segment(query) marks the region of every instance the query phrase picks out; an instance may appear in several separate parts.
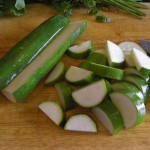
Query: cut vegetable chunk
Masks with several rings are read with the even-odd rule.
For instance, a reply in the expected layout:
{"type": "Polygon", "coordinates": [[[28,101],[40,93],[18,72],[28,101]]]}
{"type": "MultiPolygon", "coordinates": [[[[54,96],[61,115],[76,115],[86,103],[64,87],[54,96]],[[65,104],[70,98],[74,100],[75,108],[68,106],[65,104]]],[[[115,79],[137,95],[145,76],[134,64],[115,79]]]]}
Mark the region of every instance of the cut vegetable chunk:
{"type": "Polygon", "coordinates": [[[70,110],[71,109],[75,106],[75,102],[74,102],[71,94],[71,90],[69,86],[66,84],[68,83],[62,82],[58,83],[55,85],[55,86],[57,93],[59,97],[60,102],[64,111],[70,110]]]}
{"type": "Polygon", "coordinates": [[[54,84],[62,79],[64,75],[65,71],[65,66],[63,62],[61,60],[55,67],[50,74],[45,82],[45,85],[54,84]]]}
{"type": "Polygon", "coordinates": [[[142,74],[150,75],[150,57],[149,57],[145,54],[142,52],[141,52],[138,50],[134,48],[133,48],[132,52],[131,50],[132,57],[134,61],[136,67],[138,71],[142,74]]]}
{"type": "Polygon", "coordinates": [[[107,59],[106,55],[103,54],[98,52],[92,51],[94,52],[91,52],[87,58],[88,61],[94,63],[104,65],[108,64],[107,63],[107,59]]]}
{"type": "Polygon", "coordinates": [[[71,66],[67,71],[65,75],[66,80],[71,83],[78,84],[86,83],[90,82],[93,78],[94,76],[93,72],[80,68],[73,66],[71,66]]]}
{"type": "Polygon", "coordinates": [[[98,119],[105,127],[112,135],[117,134],[124,128],[124,125],[121,113],[119,111],[116,107],[112,102],[108,100],[104,100],[102,103],[97,106],[92,108],[91,110],[98,119]]]}
{"type": "Polygon", "coordinates": [[[40,110],[44,112],[55,124],[59,126],[63,126],[65,122],[65,115],[61,107],[55,102],[49,101],[45,101],[39,104],[39,106],[40,110]]]}
{"type": "Polygon", "coordinates": [[[106,50],[102,48],[100,49],[94,50],[94,52],[100,53],[106,55],[106,50]]]}
{"type": "Polygon", "coordinates": [[[74,115],[69,118],[65,125],[64,129],[67,130],[75,131],[90,132],[97,132],[97,126],[96,124],[88,115],[84,114],[76,114],[78,115],[74,115]]]}
{"type": "Polygon", "coordinates": [[[119,46],[114,43],[110,41],[107,41],[106,44],[106,54],[108,58],[109,65],[113,67],[119,67],[124,61],[125,57],[123,52],[119,46]]]}
{"type": "Polygon", "coordinates": [[[93,48],[93,43],[90,39],[89,41],[84,42],[80,44],[69,47],[67,51],[70,56],[74,58],[79,58],[79,59],[87,57],[90,52],[93,51],[94,47],[93,48]]]}
{"type": "Polygon", "coordinates": [[[72,95],[72,96],[76,103],[78,103],[80,106],[85,107],[93,107],[97,105],[102,102],[104,98],[109,90],[107,90],[106,82],[103,79],[99,81],[86,86],[80,89],[73,92],[72,95]]]}
{"type": "Polygon", "coordinates": [[[0,90],[4,89],[12,80],[38,56],[51,42],[56,36],[69,22],[69,21],[66,17],[62,16],[55,16],[47,20],[40,25],[22,40],[13,47],[0,61],[0,90]]]}
{"type": "Polygon", "coordinates": [[[118,108],[122,115],[125,127],[126,128],[131,128],[141,123],[142,122],[143,122],[145,115],[146,111],[145,106],[142,100],[133,92],[131,92],[127,90],[119,90],[121,91],[112,92],[110,95],[112,101],[117,108],[118,108]]]}
{"type": "Polygon", "coordinates": [[[51,70],[60,59],[66,50],[69,45],[83,32],[86,27],[86,22],[84,21],[80,21],[78,22],[73,23],[69,24],[66,28],[65,27],[62,31],[51,43],[43,52],[15,78],[2,92],[9,100],[13,102],[17,102],[23,100],[34,88],[43,76],[51,70]]]}
{"type": "Polygon", "coordinates": [[[123,76],[124,71],[123,70],[111,67],[98,64],[93,63],[86,61],[85,61],[79,66],[83,68],[91,71],[96,75],[103,77],[114,79],[120,80],[124,77],[123,76]]]}

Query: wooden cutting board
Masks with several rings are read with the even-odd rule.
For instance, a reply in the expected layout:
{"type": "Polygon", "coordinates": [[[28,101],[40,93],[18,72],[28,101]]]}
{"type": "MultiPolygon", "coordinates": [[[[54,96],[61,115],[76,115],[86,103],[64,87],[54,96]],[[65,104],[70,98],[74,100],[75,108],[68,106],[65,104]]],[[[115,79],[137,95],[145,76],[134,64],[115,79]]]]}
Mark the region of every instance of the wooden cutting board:
{"type": "MultiPolygon", "coordinates": [[[[143,123],[135,128],[127,130],[125,128],[119,135],[111,136],[101,123],[98,122],[99,132],[95,134],[90,133],[72,132],[65,131],[52,123],[38,108],[39,102],[46,99],[57,101],[58,97],[54,88],[55,87],[45,87],[44,83],[46,76],[42,80],[24,102],[19,104],[14,104],[10,102],[0,93],[0,150],[66,150],[91,150],[95,149],[98,150],[114,150],[118,149],[123,150],[148,150],[150,147],[150,103],[146,106],[147,110],[147,114],[143,123]]],[[[70,21],[87,20],[88,24],[87,30],[74,43],[79,43],[89,39],[93,40],[96,49],[104,47],[104,44],[107,39],[111,40],[116,43],[119,43],[123,41],[132,41],[136,42],[140,39],[150,40],[150,10],[147,10],[147,16],[142,20],[138,20],[124,13],[112,12],[105,12],[105,14],[114,20],[110,23],[96,23],[93,17],[86,15],[86,9],[79,10],[74,10],[74,15],[70,21]]],[[[47,6],[40,4],[27,5],[27,11],[25,15],[20,17],[4,18],[0,18],[0,58],[16,43],[20,40],[42,22],[51,16],[55,14],[55,11],[47,6]]],[[[66,67],[73,65],[77,65],[82,61],[72,59],[65,55],[61,58],[64,60],[66,67]]],[[[91,115],[87,109],[75,108],[77,109],[67,112],[68,116],[74,113],[86,112],[91,115]]]]}

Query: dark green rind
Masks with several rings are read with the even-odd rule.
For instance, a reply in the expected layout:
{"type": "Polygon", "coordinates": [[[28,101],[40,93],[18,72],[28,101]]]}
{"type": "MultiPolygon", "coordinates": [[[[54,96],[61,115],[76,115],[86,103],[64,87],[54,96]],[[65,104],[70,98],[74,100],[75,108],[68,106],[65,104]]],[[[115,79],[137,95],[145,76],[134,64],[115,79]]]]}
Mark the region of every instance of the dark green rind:
{"type": "Polygon", "coordinates": [[[4,89],[19,73],[37,57],[49,44],[54,38],[69,22],[69,21],[66,17],[62,16],[55,16],[51,18],[50,18],[44,22],[35,29],[23,39],[12,48],[10,50],[0,61],[0,90],[4,89]]]}
{"type": "Polygon", "coordinates": [[[67,50],[68,55],[73,58],[77,59],[81,59],[86,58],[89,54],[90,52],[94,50],[94,46],[92,40],[91,42],[91,46],[87,51],[80,53],[70,52],[72,51],[67,50]]]}
{"type": "Polygon", "coordinates": [[[124,72],[124,71],[120,69],[114,68],[107,66],[102,65],[93,63],[86,61],[84,61],[80,67],[84,68],[91,71],[96,75],[103,77],[114,79],[118,80],[122,80],[124,72]]]}
{"type": "Polygon", "coordinates": [[[111,98],[111,94],[116,93],[124,95],[131,101],[136,108],[137,114],[136,122],[133,124],[131,128],[132,128],[139,124],[143,122],[146,112],[146,110],[145,106],[143,102],[134,92],[130,92],[129,90],[118,90],[120,91],[112,92],[110,95],[111,98]]]}
{"type": "Polygon", "coordinates": [[[59,60],[65,52],[66,50],[72,43],[76,38],[80,36],[80,35],[85,29],[87,25],[88,24],[84,21],[81,27],[72,34],[62,45],[45,63],[41,66],[40,67],[37,71],[32,74],[32,75],[24,85],[23,85],[17,90],[13,93],[16,99],[16,102],[19,102],[23,100],[35,87],[44,75],[46,75],[54,66],[59,60]]]}
{"type": "Polygon", "coordinates": [[[107,65],[107,59],[106,55],[103,54],[98,52],[91,52],[87,58],[87,61],[94,63],[103,65],[107,65]]]}
{"type": "Polygon", "coordinates": [[[62,82],[58,83],[55,85],[55,88],[60,90],[63,96],[64,100],[64,104],[63,106],[61,99],[60,102],[64,111],[67,111],[75,107],[75,103],[73,99],[71,94],[71,90],[69,86],[66,84],[68,83],[62,82]]]}
{"type": "Polygon", "coordinates": [[[141,74],[146,75],[150,75],[150,69],[149,69],[142,67],[139,71],[141,74]]]}
{"type": "Polygon", "coordinates": [[[118,134],[124,127],[123,119],[121,114],[120,112],[113,103],[109,100],[104,100],[104,101],[97,106],[96,106],[97,108],[102,110],[107,116],[111,122],[112,123],[113,131],[112,135],[118,134]]]}

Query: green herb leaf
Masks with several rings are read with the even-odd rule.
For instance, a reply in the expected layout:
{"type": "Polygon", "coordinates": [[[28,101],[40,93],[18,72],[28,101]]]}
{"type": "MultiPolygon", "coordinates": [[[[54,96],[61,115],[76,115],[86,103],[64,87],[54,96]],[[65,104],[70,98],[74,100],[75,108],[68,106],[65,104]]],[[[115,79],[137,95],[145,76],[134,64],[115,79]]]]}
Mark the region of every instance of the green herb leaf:
{"type": "Polygon", "coordinates": [[[96,21],[99,22],[106,22],[104,23],[108,22],[111,22],[111,18],[103,16],[104,15],[96,15],[96,21]]]}

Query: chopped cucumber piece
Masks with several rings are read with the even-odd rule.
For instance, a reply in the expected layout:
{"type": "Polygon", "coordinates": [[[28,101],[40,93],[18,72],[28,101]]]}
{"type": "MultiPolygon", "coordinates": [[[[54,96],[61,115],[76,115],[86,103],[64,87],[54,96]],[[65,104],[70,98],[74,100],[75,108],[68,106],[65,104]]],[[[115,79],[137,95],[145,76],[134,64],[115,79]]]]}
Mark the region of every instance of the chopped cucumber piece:
{"type": "Polygon", "coordinates": [[[135,64],[132,58],[131,53],[124,53],[125,57],[125,62],[127,66],[131,67],[135,67],[135,64]]]}
{"type": "Polygon", "coordinates": [[[94,75],[93,72],[80,68],[73,66],[71,66],[67,71],[65,75],[66,80],[71,83],[77,84],[88,83],[92,80],[94,75]]]}
{"type": "Polygon", "coordinates": [[[94,52],[91,52],[87,58],[88,61],[94,63],[104,65],[108,64],[107,63],[107,59],[106,55],[103,54],[98,52],[92,51],[94,52]]]}
{"type": "Polygon", "coordinates": [[[43,76],[47,74],[56,64],[60,59],[66,50],[69,45],[78,37],[79,37],[81,33],[85,30],[86,26],[86,22],[84,21],[77,21],[79,22],[71,23],[58,34],[54,40],[45,48],[43,52],[39,55],[17,76],[9,85],[2,90],[2,92],[10,101],[15,102],[19,102],[25,98],[34,88],[36,86],[43,76]]]}
{"type": "Polygon", "coordinates": [[[127,75],[132,75],[130,74],[136,75],[142,78],[147,82],[149,81],[149,76],[147,75],[143,75],[138,72],[136,68],[130,67],[124,69],[124,74],[127,75]]]}
{"type": "Polygon", "coordinates": [[[85,61],[79,66],[81,67],[91,71],[96,75],[103,77],[109,78],[112,79],[122,80],[124,71],[123,70],[111,67],[98,64],[93,63],[86,61],[85,61]]]}
{"type": "Polygon", "coordinates": [[[105,100],[97,106],[92,108],[91,110],[98,119],[105,127],[112,135],[117,134],[124,128],[124,125],[121,113],[119,111],[116,107],[112,102],[108,100],[105,100]]]}
{"type": "Polygon", "coordinates": [[[105,97],[107,94],[109,90],[107,88],[105,80],[104,81],[103,79],[99,81],[88,85],[82,88],[77,90],[72,93],[72,96],[76,103],[83,107],[93,107],[97,105],[102,102],[105,97]]]}
{"type": "Polygon", "coordinates": [[[63,62],[61,60],[55,67],[50,74],[45,82],[45,85],[53,84],[59,81],[63,78],[65,71],[65,66],[63,62]]]}
{"type": "Polygon", "coordinates": [[[142,92],[143,94],[147,93],[148,89],[149,89],[148,86],[148,85],[145,81],[145,80],[140,77],[136,75],[126,75],[128,76],[124,76],[123,80],[124,78],[124,80],[132,83],[138,87],[142,92]]]}
{"type": "Polygon", "coordinates": [[[94,52],[100,53],[106,55],[106,50],[104,49],[97,49],[99,50],[94,50],[94,52]]]}
{"type": "Polygon", "coordinates": [[[97,132],[97,126],[96,124],[88,115],[84,114],[76,114],[78,115],[74,115],[69,118],[65,125],[64,129],[67,130],[75,131],[90,132],[97,132]]]}
{"type": "Polygon", "coordinates": [[[67,51],[70,56],[74,58],[77,58],[81,59],[87,57],[90,52],[93,51],[94,47],[93,48],[93,43],[90,39],[89,41],[84,42],[80,44],[69,47],[67,51]]]}
{"type": "Polygon", "coordinates": [[[145,50],[139,45],[138,44],[134,42],[130,42],[126,41],[127,42],[123,42],[118,45],[123,51],[125,53],[130,53],[131,52],[133,48],[135,48],[146,54],[145,50]]]}
{"type": "Polygon", "coordinates": [[[131,128],[141,123],[144,119],[146,111],[145,106],[142,100],[133,92],[131,92],[127,90],[119,90],[121,91],[116,91],[111,93],[110,96],[112,101],[117,108],[118,108],[122,115],[125,127],[126,128],[131,128]]]}
{"type": "Polygon", "coordinates": [[[139,98],[144,100],[144,97],[142,92],[133,84],[129,82],[125,81],[121,82],[113,83],[112,86],[113,91],[124,90],[126,89],[132,92],[134,92],[138,97],[139,95],[139,98]]]}
{"type": "Polygon", "coordinates": [[[63,126],[65,122],[65,115],[61,107],[55,102],[49,101],[45,101],[39,104],[39,106],[40,110],[44,112],[55,124],[59,126],[63,126]]]}
{"type": "Polygon", "coordinates": [[[113,67],[119,67],[124,61],[125,57],[123,52],[119,46],[114,43],[110,41],[107,41],[106,44],[106,54],[108,58],[109,65],[113,67]]]}
{"type": "Polygon", "coordinates": [[[70,110],[71,109],[75,106],[75,102],[74,102],[71,94],[71,90],[69,86],[66,84],[68,83],[62,82],[55,84],[55,86],[57,93],[59,97],[60,102],[64,111],[70,110]]]}
{"type": "Polygon", "coordinates": [[[132,57],[134,61],[135,65],[137,69],[141,74],[150,75],[150,57],[145,54],[142,52],[134,48],[133,48],[132,52],[131,50],[132,57]]]}

